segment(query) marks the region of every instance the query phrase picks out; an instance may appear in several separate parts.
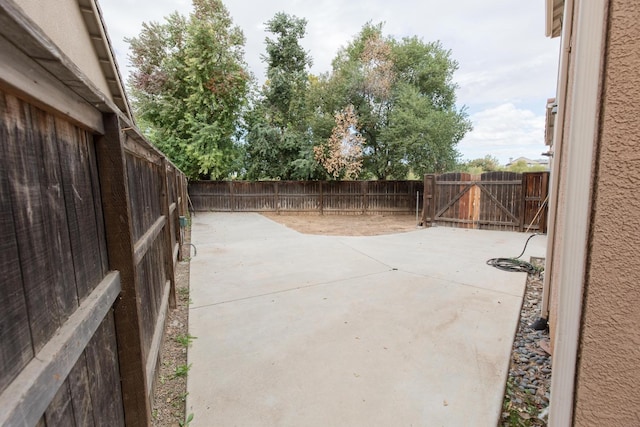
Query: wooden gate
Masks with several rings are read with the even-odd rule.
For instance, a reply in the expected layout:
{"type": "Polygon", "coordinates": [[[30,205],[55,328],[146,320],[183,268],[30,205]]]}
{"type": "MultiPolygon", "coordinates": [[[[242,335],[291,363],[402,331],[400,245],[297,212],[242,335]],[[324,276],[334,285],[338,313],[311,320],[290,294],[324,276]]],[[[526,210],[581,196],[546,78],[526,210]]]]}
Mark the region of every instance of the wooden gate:
{"type": "Polygon", "coordinates": [[[524,203],[523,224],[524,231],[535,231],[545,233],[547,232],[547,224],[549,175],[548,172],[523,173],[523,199],[524,203]]]}
{"type": "Polygon", "coordinates": [[[478,228],[484,229],[505,230],[517,231],[522,229],[521,213],[522,187],[523,178],[522,174],[511,172],[488,172],[482,174],[477,184],[482,192],[480,200],[478,228]]]}
{"type": "Polygon", "coordinates": [[[471,175],[467,173],[448,173],[435,177],[435,190],[434,207],[435,212],[433,216],[434,221],[444,225],[465,228],[473,228],[477,219],[473,208],[478,195],[477,188],[471,175]]]}
{"type": "Polygon", "coordinates": [[[546,233],[546,203],[548,187],[548,172],[523,173],[503,172],[489,172],[478,176],[473,176],[467,173],[452,173],[425,176],[424,194],[423,225],[435,224],[452,227],[520,231],[532,230],[546,233]]]}

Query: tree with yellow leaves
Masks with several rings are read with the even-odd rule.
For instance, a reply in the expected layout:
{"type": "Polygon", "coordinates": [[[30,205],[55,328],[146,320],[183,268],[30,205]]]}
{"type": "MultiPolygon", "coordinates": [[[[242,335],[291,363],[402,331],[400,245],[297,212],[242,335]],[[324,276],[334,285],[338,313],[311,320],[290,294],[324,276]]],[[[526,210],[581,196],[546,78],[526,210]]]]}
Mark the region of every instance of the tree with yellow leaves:
{"type": "Polygon", "coordinates": [[[345,108],[335,114],[335,125],[332,131],[330,138],[323,143],[314,147],[314,153],[316,161],[335,179],[357,179],[362,169],[364,138],[359,131],[357,118],[355,111],[354,106],[350,104],[345,108]]]}

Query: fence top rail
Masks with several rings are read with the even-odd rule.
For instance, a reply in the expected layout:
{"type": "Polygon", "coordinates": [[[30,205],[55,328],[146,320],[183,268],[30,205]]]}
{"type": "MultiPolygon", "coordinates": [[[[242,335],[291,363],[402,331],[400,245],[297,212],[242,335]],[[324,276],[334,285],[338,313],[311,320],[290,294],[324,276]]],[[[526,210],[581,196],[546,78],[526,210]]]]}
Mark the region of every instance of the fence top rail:
{"type": "Polygon", "coordinates": [[[477,180],[471,180],[469,181],[435,181],[439,185],[521,185],[523,181],[519,180],[499,181],[493,181],[487,180],[483,181],[477,180]]]}

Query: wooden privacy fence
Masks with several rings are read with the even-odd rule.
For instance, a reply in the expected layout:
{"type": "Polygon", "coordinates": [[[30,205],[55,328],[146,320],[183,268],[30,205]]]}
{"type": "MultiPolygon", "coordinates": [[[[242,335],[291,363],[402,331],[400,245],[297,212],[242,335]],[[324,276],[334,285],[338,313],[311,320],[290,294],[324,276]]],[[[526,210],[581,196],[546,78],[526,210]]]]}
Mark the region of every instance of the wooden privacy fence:
{"type": "Polygon", "coordinates": [[[547,227],[548,193],[549,172],[518,173],[508,172],[488,172],[476,177],[466,173],[452,173],[425,176],[424,208],[422,214],[422,224],[427,225],[435,224],[454,227],[520,231],[546,232],[547,227]]]}
{"type": "Polygon", "coordinates": [[[419,181],[260,181],[256,182],[234,181],[199,181],[189,183],[189,195],[196,211],[253,212],[309,213],[330,214],[411,214],[416,212],[416,202],[422,210],[423,182],[419,181]]]}
{"type": "Polygon", "coordinates": [[[151,395],[168,306],[175,304],[174,267],[179,255],[179,216],[186,213],[186,178],[167,159],[140,136],[125,116],[90,83],[77,70],[38,30],[30,27],[18,9],[0,5],[1,36],[20,38],[24,52],[0,40],[0,59],[8,67],[27,67],[30,78],[22,85],[21,74],[0,70],[0,278],[0,425],[81,426],[91,425],[144,426],[151,424],[151,395]],[[57,71],[55,77],[43,70],[38,61],[57,71]]]}

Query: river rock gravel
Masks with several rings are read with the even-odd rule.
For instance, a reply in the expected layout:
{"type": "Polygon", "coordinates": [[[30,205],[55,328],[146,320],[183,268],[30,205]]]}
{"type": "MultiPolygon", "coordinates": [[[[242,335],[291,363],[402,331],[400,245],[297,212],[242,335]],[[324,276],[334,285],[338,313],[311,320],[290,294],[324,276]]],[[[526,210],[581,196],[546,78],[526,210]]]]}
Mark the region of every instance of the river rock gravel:
{"type": "Polygon", "coordinates": [[[542,275],[533,274],[528,276],[526,286],[517,333],[514,339],[507,383],[505,389],[502,416],[498,426],[547,426],[547,410],[549,403],[552,367],[551,362],[551,357],[547,352],[549,340],[548,328],[543,330],[536,330],[531,326],[540,318],[540,308],[542,296],[543,280],[542,275]]]}

